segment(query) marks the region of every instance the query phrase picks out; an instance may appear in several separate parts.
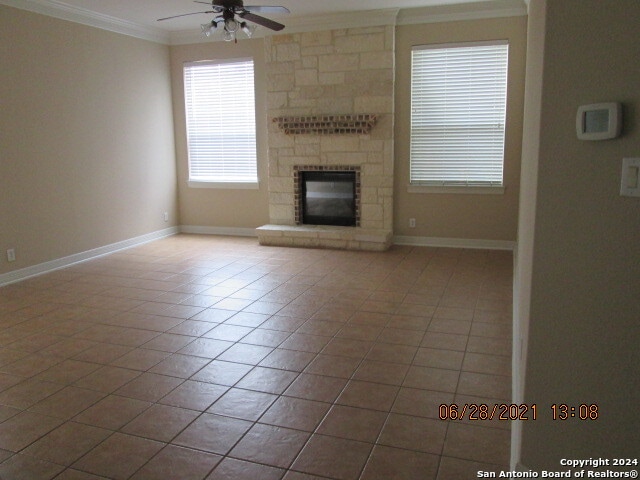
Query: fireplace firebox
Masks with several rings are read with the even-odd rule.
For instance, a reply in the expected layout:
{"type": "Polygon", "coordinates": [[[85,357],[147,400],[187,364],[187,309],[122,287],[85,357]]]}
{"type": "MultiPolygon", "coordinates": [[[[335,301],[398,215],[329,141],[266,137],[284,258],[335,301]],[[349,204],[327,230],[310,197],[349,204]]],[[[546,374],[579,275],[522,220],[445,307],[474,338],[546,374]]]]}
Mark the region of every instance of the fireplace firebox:
{"type": "Polygon", "coordinates": [[[297,195],[299,204],[296,210],[296,223],[301,224],[314,225],[359,226],[359,217],[358,199],[359,193],[359,172],[354,169],[337,169],[327,170],[323,169],[301,170],[296,170],[297,195]]]}

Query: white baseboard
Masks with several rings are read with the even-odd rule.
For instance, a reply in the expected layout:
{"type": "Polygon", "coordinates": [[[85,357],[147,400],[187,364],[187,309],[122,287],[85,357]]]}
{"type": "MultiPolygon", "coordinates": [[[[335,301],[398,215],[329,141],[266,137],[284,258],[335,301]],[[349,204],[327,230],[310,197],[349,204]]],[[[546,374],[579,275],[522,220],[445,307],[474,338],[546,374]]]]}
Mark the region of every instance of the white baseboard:
{"type": "Polygon", "coordinates": [[[137,246],[179,233],[179,227],[171,227],[108,245],[39,264],[3,274],[0,274],[0,286],[3,286],[60,269],[68,267],[75,264],[90,260],[122,250],[137,246]]]}
{"type": "Polygon", "coordinates": [[[214,235],[232,236],[251,237],[257,237],[256,228],[224,227],[200,226],[183,225],[179,227],[181,233],[195,234],[214,235]]]}
{"type": "MultiPolygon", "coordinates": [[[[441,247],[451,248],[487,249],[492,250],[506,250],[513,251],[516,247],[516,241],[485,240],[432,237],[393,236],[393,244],[399,245],[441,247]]],[[[233,236],[252,237],[258,237],[256,229],[252,228],[228,227],[206,226],[180,225],[180,233],[233,236]]]]}
{"type": "Polygon", "coordinates": [[[513,251],[516,247],[516,241],[472,239],[449,238],[435,237],[393,236],[393,243],[397,245],[434,247],[455,248],[482,249],[495,250],[506,250],[513,251]]]}

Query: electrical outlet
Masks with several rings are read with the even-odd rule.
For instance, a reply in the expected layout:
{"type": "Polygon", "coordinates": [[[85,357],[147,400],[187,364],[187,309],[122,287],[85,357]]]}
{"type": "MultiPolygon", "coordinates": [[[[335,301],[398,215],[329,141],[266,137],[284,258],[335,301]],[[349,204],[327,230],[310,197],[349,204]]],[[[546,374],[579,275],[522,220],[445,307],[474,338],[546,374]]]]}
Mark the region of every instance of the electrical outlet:
{"type": "Polygon", "coordinates": [[[16,261],[16,258],[15,249],[11,248],[13,249],[8,249],[6,253],[7,253],[7,258],[8,262],[12,262],[16,261]]]}
{"type": "Polygon", "coordinates": [[[168,222],[169,217],[168,212],[164,212],[164,217],[163,217],[165,222],[168,222]]]}
{"type": "Polygon", "coordinates": [[[416,226],[416,219],[414,218],[410,218],[409,221],[409,227],[411,228],[415,228],[416,226]]]}

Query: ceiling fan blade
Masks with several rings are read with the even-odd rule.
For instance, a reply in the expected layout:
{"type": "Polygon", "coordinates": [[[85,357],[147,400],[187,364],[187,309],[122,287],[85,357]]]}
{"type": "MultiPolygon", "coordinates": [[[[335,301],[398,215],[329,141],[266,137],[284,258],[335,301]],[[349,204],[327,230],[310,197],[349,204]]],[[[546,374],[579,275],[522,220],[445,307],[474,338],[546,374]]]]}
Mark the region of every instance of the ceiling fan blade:
{"type": "Polygon", "coordinates": [[[257,24],[275,31],[279,31],[285,28],[284,25],[266,18],[256,15],[245,10],[244,12],[237,14],[242,18],[257,24]]]}
{"type": "Polygon", "coordinates": [[[181,17],[192,15],[203,14],[218,13],[214,11],[207,11],[205,12],[195,12],[177,15],[163,18],[157,19],[157,21],[162,21],[171,19],[181,17]]]}
{"type": "Polygon", "coordinates": [[[280,6],[245,6],[244,9],[250,12],[253,12],[267,14],[287,14],[291,12],[286,7],[280,6]]]}

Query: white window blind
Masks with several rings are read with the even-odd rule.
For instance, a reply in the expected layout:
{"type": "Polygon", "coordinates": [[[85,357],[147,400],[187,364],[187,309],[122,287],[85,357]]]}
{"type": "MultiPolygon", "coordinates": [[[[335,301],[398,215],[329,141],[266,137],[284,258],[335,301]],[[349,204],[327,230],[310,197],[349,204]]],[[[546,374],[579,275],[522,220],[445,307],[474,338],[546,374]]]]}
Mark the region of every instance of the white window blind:
{"type": "Polygon", "coordinates": [[[253,59],[235,59],[230,61],[213,61],[188,63],[184,65],[184,77],[189,168],[189,180],[193,182],[216,182],[230,184],[257,183],[256,137],[255,114],[254,71],[253,59]]]}
{"type": "Polygon", "coordinates": [[[508,58],[508,44],[504,42],[480,43],[413,47],[412,54],[410,180],[412,185],[441,186],[503,186],[504,145],[508,58]]]}

